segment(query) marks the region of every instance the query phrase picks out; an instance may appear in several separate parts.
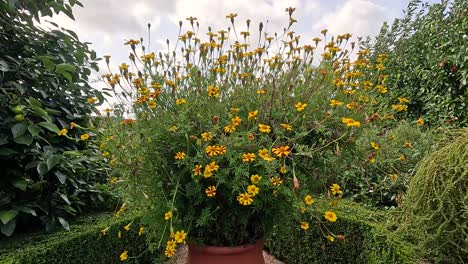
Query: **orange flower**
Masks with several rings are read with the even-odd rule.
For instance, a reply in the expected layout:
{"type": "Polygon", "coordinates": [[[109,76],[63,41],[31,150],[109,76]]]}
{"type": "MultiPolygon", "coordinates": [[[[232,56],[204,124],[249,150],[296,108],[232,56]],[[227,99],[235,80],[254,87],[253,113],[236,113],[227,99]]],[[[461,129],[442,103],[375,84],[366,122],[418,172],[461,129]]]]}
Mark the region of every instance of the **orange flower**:
{"type": "Polygon", "coordinates": [[[290,150],[289,146],[282,146],[278,147],[272,148],[272,152],[276,155],[281,158],[281,157],[285,157],[289,155],[290,151],[290,150]]]}

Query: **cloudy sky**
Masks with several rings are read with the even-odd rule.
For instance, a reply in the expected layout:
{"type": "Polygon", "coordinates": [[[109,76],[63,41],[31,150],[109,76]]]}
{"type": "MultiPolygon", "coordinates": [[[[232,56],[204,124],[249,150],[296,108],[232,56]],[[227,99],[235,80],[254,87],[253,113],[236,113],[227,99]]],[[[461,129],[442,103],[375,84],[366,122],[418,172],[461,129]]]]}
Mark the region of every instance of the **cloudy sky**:
{"type": "MultiPolygon", "coordinates": [[[[122,44],[127,39],[137,39],[141,36],[147,37],[147,23],[151,23],[152,51],[160,51],[165,45],[166,39],[176,40],[179,27],[178,24],[180,20],[184,21],[184,26],[188,26],[188,22],[184,19],[190,16],[197,17],[200,24],[200,30],[205,32],[210,24],[215,31],[229,27],[231,22],[224,17],[230,13],[238,13],[235,24],[244,26],[247,18],[251,19],[255,30],[260,22],[268,21],[268,32],[281,32],[288,23],[288,15],[284,9],[288,7],[295,7],[296,11],[293,17],[299,21],[294,27],[294,31],[302,36],[303,41],[311,42],[312,38],[320,35],[320,31],[326,28],[333,34],[351,33],[355,36],[376,35],[384,21],[392,21],[397,17],[401,17],[407,5],[410,0],[81,0],[85,8],[78,7],[74,8],[75,22],[63,16],[57,16],[52,19],[64,27],[74,30],[82,41],[91,42],[91,47],[97,52],[98,56],[111,55],[115,66],[127,60],[129,52],[127,47],[122,44]]],[[[430,0],[431,3],[441,2],[437,0],[430,0]]]]}

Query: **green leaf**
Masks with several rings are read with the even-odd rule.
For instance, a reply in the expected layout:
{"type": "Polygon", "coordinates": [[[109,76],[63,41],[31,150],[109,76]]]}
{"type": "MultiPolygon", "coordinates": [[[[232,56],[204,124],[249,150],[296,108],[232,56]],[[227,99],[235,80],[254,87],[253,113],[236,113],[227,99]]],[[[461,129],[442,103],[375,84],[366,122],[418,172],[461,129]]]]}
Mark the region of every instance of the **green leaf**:
{"type": "Polygon", "coordinates": [[[14,210],[10,210],[8,211],[0,211],[0,221],[4,224],[8,223],[10,221],[18,215],[18,211],[14,210]]]}
{"type": "Polygon", "coordinates": [[[64,184],[67,178],[67,176],[61,172],[59,171],[57,171],[54,173],[55,175],[58,179],[61,184],[64,184]]]}
{"type": "Polygon", "coordinates": [[[52,71],[55,69],[56,65],[55,63],[48,59],[43,59],[42,61],[47,70],[52,71]]]}
{"type": "Polygon", "coordinates": [[[76,72],[76,68],[73,65],[65,63],[61,63],[56,66],[56,70],[57,72],[62,71],[73,73],[76,72]]]}
{"type": "Polygon", "coordinates": [[[27,131],[28,127],[25,123],[18,123],[11,127],[12,135],[13,133],[13,138],[17,138],[17,137],[21,136],[27,131]]]}
{"type": "Polygon", "coordinates": [[[23,135],[14,139],[14,143],[15,142],[19,144],[23,144],[28,146],[32,144],[33,140],[33,139],[32,135],[28,133],[28,134],[23,135]]]}
{"type": "Polygon", "coordinates": [[[70,231],[69,223],[63,218],[61,217],[57,217],[59,221],[63,228],[69,231],[70,231]]]}
{"type": "Polygon", "coordinates": [[[41,105],[41,102],[36,99],[32,97],[27,98],[29,99],[29,102],[31,106],[41,107],[42,103],[41,105]]]}
{"type": "Polygon", "coordinates": [[[21,212],[33,215],[33,216],[37,216],[37,214],[35,210],[29,207],[25,206],[17,206],[13,208],[21,212]]]}
{"type": "Polygon", "coordinates": [[[60,161],[62,157],[61,155],[54,155],[50,156],[47,160],[47,167],[49,171],[57,165],[60,161]]]}
{"type": "Polygon", "coordinates": [[[78,157],[82,155],[81,152],[77,151],[65,151],[64,150],[63,155],[66,156],[78,157]]]}
{"type": "Polygon", "coordinates": [[[37,170],[40,176],[41,176],[45,175],[48,171],[48,168],[46,163],[44,162],[40,162],[37,166],[37,170]]]}
{"type": "Polygon", "coordinates": [[[18,152],[12,149],[3,147],[1,148],[0,149],[0,156],[7,156],[15,154],[19,153],[18,152]]]}
{"type": "Polygon", "coordinates": [[[35,106],[32,106],[31,109],[35,114],[41,117],[47,121],[47,122],[51,122],[51,119],[47,112],[43,109],[39,107],[35,106]]]}
{"type": "Polygon", "coordinates": [[[23,191],[26,191],[28,184],[28,182],[23,179],[19,179],[12,182],[12,184],[13,186],[23,191]]]}
{"type": "Polygon", "coordinates": [[[1,226],[1,231],[4,235],[8,236],[8,237],[12,235],[16,227],[16,222],[17,221],[14,220],[10,221],[6,224],[1,226]]]}
{"type": "Polygon", "coordinates": [[[58,127],[54,124],[50,122],[42,122],[37,124],[47,129],[52,132],[57,133],[60,131],[58,127]]]}
{"type": "Polygon", "coordinates": [[[40,131],[40,129],[37,125],[33,124],[30,124],[28,127],[28,131],[30,132],[33,137],[38,135],[40,131]]]}
{"type": "Polygon", "coordinates": [[[60,197],[69,205],[71,205],[71,203],[68,198],[65,194],[59,194],[60,197]]]}

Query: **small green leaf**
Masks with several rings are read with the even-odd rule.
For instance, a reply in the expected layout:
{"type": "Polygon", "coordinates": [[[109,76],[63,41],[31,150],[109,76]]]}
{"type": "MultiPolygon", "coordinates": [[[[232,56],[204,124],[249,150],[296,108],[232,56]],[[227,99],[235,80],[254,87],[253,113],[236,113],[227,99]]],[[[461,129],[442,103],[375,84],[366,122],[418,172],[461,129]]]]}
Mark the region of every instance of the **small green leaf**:
{"type": "Polygon", "coordinates": [[[47,122],[51,122],[51,119],[47,112],[43,109],[39,107],[35,106],[32,106],[31,109],[36,115],[41,117],[47,121],[47,122]]]}
{"type": "Polygon", "coordinates": [[[60,63],[62,64],[58,64],[56,68],[56,71],[64,71],[73,73],[76,72],[76,68],[73,65],[65,63],[60,63]]]}
{"type": "Polygon", "coordinates": [[[23,191],[26,191],[28,185],[28,181],[27,183],[24,179],[19,179],[12,182],[12,184],[13,186],[23,191]]]}
{"type": "Polygon", "coordinates": [[[82,155],[81,152],[77,151],[65,151],[64,150],[63,155],[66,156],[78,157],[82,155]]]}
{"type": "Polygon", "coordinates": [[[41,176],[45,175],[48,171],[48,168],[46,163],[44,162],[40,162],[37,166],[37,170],[40,176],[41,176]]]}
{"type": "Polygon", "coordinates": [[[31,106],[41,107],[42,103],[41,105],[41,102],[36,99],[32,97],[27,98],[29,99],[29,102],[31,106]]]}
{"type": "Polygon", "coordinates": [[[71,203],[68,198],[65,194],[59,194],[60,197],[69,205],[71,205],[71,203]]]}
{"type": "Polygon", "coordinates": [[[69,223],[63,218],[61,217],[57,217],[59,221],[63,228],[69,231],[70,231],[69,223]]]}
{"type": "Polygon", "coordinates": [[[67,176],[61,172],[59,171],[57,171],[54,173],[55,175],[58,179],[61,184],[64,184],[67,178],[67,176]]]}
{"type": "Polygon", "coordinates": [[[10,221],[6,224],[1,226],[1,231],[4,235],[8,236],[8,237],[12,235],[16,227],[16,222],[17,221],[14,220],[10,221]]]}
{"type": "Polygon", "coordinates": [[[47,129],[52,132],[58,133],[60,131],[58,127],[54,124],[49,122],[42,122],[37,124],[47,129]]]}
{"type": "Polygon", "coordinates": [[[57,165],[60,161],[62,157],[61,155],[54,155],[50,156],[47,160],[47,167],[49,171],[57,165]]]}
{"type": "Polygon", "coordinates": [[[40,131],[40,129],[37,125],[33,124],[30,124],[28,127],[28,131],[30,132],[33,137],[38,135],[40,131]]]}
{"type": "Polygon", "coordinates": [[[37,216],[37,214],[35,210],[29,207],[25,206],[17,206],[13,208],[21,212],[33,215],[33,216],[37,216]]]}
{"type": "Polygon", "coordinates": [[[32,135],[28,133],[16,138],[14,138],[14,142],[18,143],[19,144],[23,144],[28,146],[32,144],[33,140],[33,139],[32,135]]]}
{"type": "Polygon", "coordinates": [[[0,149],[0,156],[7,156],[15,154],[19,153],[18,152],[12,149],[3,147],[1,148],[0,149]]]}
{"type": "Polygon", "coordinates": [[[0,221],[4,224],[8,223],[10,221],[18,215],[18,211],[14,210],[10,210],[8,211],[0,211],[0,221]]]}
{"type": "Polygon", "coordinates": [[[11,127],[12,135],[13,133],[13,138],[17,138],[17,137],[21,136],[27,131],[28,127],[25,123],[18,123],[11,127]]]}

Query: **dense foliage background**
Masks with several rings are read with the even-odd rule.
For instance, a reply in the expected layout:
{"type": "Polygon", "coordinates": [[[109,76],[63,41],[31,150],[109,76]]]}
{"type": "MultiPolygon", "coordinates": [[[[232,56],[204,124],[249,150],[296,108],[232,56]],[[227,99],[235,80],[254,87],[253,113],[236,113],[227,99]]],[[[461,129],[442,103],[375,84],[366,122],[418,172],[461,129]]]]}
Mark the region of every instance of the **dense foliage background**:
{"type": "Polygon", "coordinates": [[[67,219],[86,210],[101,206],[105,199],[106,187],[100,184],[106,181],[105,166],[93,139],[91,114],[95,111],[95,96],[103,100],[102,95],[90,86],[88,82],[91,72],[98,69],[96,54],[80,41],[74,32],[62,29],[56,25],[50,24],[51,29],[43,29],[38,24],[40,16],[63,12],[72,18],[71,9],[73,5],[82,5],[77,1],[70,1],[68,5],[60,1],[2,1],[0,3],[0,178],[0,225],[2,233],[8,236],[13,233],[17,225],[22,227],[21,231],[35,227],[39,224],[45,225],[47,229],[52,229],[58,223],[68,230],[67,219]],[[91,134],[90,140],[81,140],[81,134],[91,134]],[[62,135],[57,134],[63,129],[69,129],[68,134],[62,135]]]}

